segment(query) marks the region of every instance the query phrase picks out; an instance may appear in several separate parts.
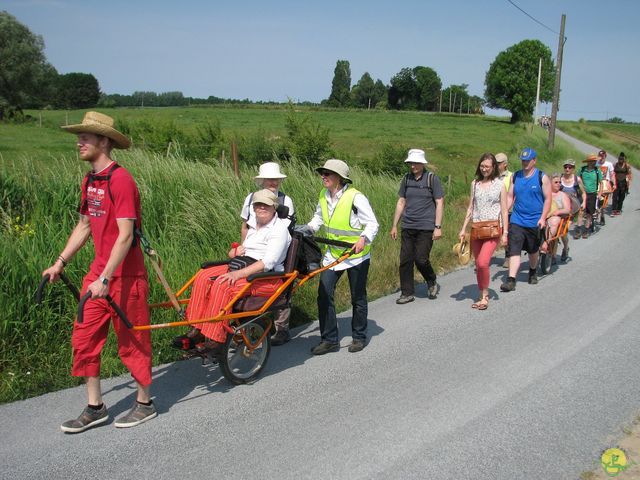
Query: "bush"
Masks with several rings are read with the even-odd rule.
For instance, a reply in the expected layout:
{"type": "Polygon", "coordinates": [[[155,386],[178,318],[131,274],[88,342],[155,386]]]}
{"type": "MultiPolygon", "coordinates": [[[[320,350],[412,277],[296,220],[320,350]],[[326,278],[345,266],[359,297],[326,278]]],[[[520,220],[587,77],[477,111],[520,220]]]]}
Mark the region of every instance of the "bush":
{"type": "Polygon", "coordinates": [[[285,121],[285,125],[288,136],[288,142],[286,146],[288,156],[293,156],[310,164],[318,164],[332,155],[331,141],[329,135],[329,129],[311,120],[310,116],[297,114],[290,103],[285,121]]]}

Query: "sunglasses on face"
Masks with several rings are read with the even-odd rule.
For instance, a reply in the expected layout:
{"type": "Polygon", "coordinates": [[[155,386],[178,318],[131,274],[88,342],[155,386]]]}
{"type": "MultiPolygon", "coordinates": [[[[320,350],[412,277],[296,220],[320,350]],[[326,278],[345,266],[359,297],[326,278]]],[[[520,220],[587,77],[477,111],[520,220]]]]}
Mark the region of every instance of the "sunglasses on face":
{"type": "Polygon", "coordinates": [[[328,170],[319,170],[318,172],[320,176],[327,176],[332,175],[330,174],[334,172],[332,172],[328,170]]]}
{"type": "Polygon", "coordinates": [[[572,169],[575,167],[571,165],[564,165],[564,168],[567,169],[572,169]]]}

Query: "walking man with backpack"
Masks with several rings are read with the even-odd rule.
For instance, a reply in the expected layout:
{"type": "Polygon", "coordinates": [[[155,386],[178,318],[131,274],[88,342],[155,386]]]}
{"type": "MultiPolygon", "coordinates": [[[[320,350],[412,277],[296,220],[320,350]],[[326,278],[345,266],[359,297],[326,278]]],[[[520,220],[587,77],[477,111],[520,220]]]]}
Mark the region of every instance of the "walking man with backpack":
{"type": "Polygon", "coordinates": [[[582,238],[587,239],[594,230],[594,215],[596,212],[596,206],[598,198],[602,191],[602,184],[603,176],[601,170],[595,166],[598,158],[595,154],[590,154],[583,162],[588,165],[582,167],[579,174],[585,189],[586,194],[584,226],[582,232],[582,238]]]}
{"type": "Polygon", "coordinates": [[[390,235],[394,241],[398,238],[397,226],[402,217],[400,261],[399,269],[401,290],[401,296],[396,300],[396,304],[404,304],[414,301],[414,265],[423,276],[427,284],[429,299],[436,299],[440,287],[437,283],[436,274],[429,260],[433,242],[441,238],[442,234],[442,222],[444,207],[444,193],[439,177],[425,169],[427,162],[424,151],[419,149],[410,149],[405,163],[409,164],[410,172],[406,174],[401,183],[390,235]]]}
{"type": "Polygon", "coordinates": [[[524,148],[520,155],[522,169],[514,173],[512,179],[512,186],[508,193],[508,206],[513,208],[509,223],[508,243],[509,267],[507,280],[500,287],[501,291],[506,292],[516,290],[516,278],[520,265],[520,255],[523,250],[529,254],[529,269],[528,284],[537,284],[538,280],[536,272],[540,242],[540,231],[546,227],[546,218],[550,209],[551,197],[551,184],[548,176],[536,168],[537,156],[536,151],[530,148],[524,148]]]}
{"type": "Polygon", "coordinates": [[[115,422],[115,427],[132,427],[158,416],[149,392],[151,381],[151,349],[150,332],[127,329],[104,298],[108,295],[119,305],[133,325],[149,325],[149,313],[147,301],[149,287],[141,248],[135,237],[135,231],[141,227],[141,208],[139,191],[133,178],[129,172],[111,159],[112,148],[127,149],[131,141],[113,127],[113,118],[97,112],[87,112],[81,124],[61,127],[68,132],[76,134],[80,159],[91,164],[92,171],[87,174],[82,184],[80,218],[57,260],[42,273],[55,283],[73,257],[91,237],[94,245],[95,257],[83,281],[81,295],[91,291],[91,298],[86,304],[83,323],[74,322],[72,336],[73,358],[72,375],[85,377],[88,404],[78,418],[64,422],[60,428],[67,433],[79,433],[109,420],[107,408],[103,403],[100,382],[100,356],[109,331],[109,323],[113,325],[118,341],[118,353],[123,363],[129,370],[137,385],[136,401],[130,411],[115,422]]]}

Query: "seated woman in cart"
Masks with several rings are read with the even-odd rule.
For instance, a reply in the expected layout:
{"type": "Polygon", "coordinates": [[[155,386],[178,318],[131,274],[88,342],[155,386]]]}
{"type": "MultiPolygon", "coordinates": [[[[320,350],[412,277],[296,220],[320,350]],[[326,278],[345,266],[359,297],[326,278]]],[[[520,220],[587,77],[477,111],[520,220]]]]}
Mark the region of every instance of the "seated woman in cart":
{"type": "Polygon", "coordinates": [[[551,177],[551,186],[552,196],[551,207],[548,214],[547,219],[548,234],[546,239],[541,246],[541,252],[547,252],[548,248],[548,242],[556,237],[561,221],[566,218],[571,214],[571,201],[568,195],[561,190],[561,175],[558,173],[554,173],[551,177]]]}
{"type": "MultiPolygon", "coordinates": [[[[193,284],[191,298],[186,311],[187,320],[207,319],[219,315],[221,311],[246,285],[248,276],[265,271],[283,272],[286,255],[291,240],[286,221],[278,217],[276,210],[278,206],[278,197],[267,188],[254,193],[252,207],[255,213],[255,224],[248,224],[249,229],[242,245],[231,249],[229,255],[231,262],[202,269],[197,275],[193,284]]],[[[195,349],[202,354],[220,354],[228,333],[225,327],[226,320],[196,324],[187,334],[174,338],[174,347],[185,350],[195,349]]],[[[248,290],[247,295],[267,297],[273,295],[282,281],[281,279],[260,279],[248,290]]]]}

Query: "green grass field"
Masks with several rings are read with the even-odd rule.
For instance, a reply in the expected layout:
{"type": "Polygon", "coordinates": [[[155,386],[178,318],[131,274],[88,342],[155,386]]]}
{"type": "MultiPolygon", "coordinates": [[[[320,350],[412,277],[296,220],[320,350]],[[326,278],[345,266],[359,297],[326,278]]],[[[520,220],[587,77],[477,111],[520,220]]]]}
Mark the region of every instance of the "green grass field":
{"type": "MultiPolygon", "coordinates": [[[[83,112],[41,112],[30,113],[37,119],[32,124],[0,124],[0,274],[3,310],[0,316],[0,402],[11,401],[78,384],[69,374],[71,351],[69,339],[76,304],[61,284],[48,288],[46,305],[36,308],[32,299],[42,271],[58,256],[76,220],[80,181],[87,167],[76,158],[74,137],[58,129],[60,124],[80,122],[83,112]]],[[[368,196],[382,226],[372,248],[373,259],[368,288],[371,299],[396,291],[399,246],[389,235],[401,174],[373,173],[369,165],[386,146],[400,152],[397,158],[387,159],[404,171],[403,151],[411,147],[425,148],[432,169],[442,177],[446,193],[443,239],[435,244],[431,260],[441,274],[456,265],[451,246],[455,243],[478,158],[486,151],[504,151],[510,156],[512,169],[517,169],[516,152],[527,144],[539,150],[539,166],[549,172],[558,169],[564,159],[579,155],[559,141],[553,153],[545,150],[546,136],[541,129],[509,123],[495,118],[398,112],[317,110],[305,109],[297,113],[328,129],[334,154],[352,164],[354,185],[368,196]]],[[[228,161],[215,158],[204,161],[187,160],[175,149],[167,155],[136,148],[129,151],[116,151],[116,157],[136,178],[142,195],[144,229],[164,261],[164,269],[171,285],[176,289],[194,273],[202,261],[223,258],[231,242],[239,239],[239,211],[245,195],[256,187],[252,179],[257,170],[255,164],[241,163],[239,179],[234,176],[228,161]]],[[[258,132],[266,137],[284,136],[287,108],[211,108],[124,109],[103,111],[117,118],[154,123],[175,122],[182,129],[195,131],[199,125],[217,117],[225,137],[238,139],[258,132]]],[[[311,165],[293,158],[281,166],[288,176],[282,187],[294,200],[300,222],[308,222],[316,203],[320,182],[311,165]]],[[[296,293],[292,323],[301,324],[317,319],[314,282],[296,293]]],[[[158,363],[176,360],[179,355],[167,346],[177,330],[164,330],[153,333],[154,361],[158,363]]],[[[86,246],[67,269],[69,275],[78,285],[92,258],[92,247],[86,246]]],[[[124,372],[115,351],[114,338],[110,338],[103,356],[103,376],[124,372]]],[[[347,283],[342,281],[338,293],[339,308],[347,309],[349,301],[347,283]]],[[[163,300],[163,291],[152,276],[152,301],[163,300]]],[[[171,312],[160,312],[155,321],[172,320],[171,312]]]]}

